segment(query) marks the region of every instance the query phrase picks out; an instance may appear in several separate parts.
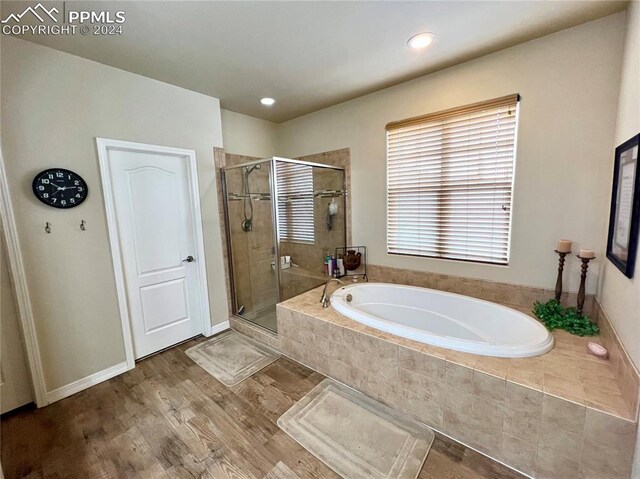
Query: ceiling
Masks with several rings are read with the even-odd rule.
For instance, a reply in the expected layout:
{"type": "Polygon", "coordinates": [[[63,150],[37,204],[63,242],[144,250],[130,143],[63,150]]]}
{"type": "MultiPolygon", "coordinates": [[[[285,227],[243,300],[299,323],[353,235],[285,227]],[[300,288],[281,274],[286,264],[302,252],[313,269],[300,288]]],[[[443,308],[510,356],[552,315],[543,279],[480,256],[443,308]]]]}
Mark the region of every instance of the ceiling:
{"type": "MultiPolygon", "coordinates": [[[[300,2],[246,1],[179,1],[65,2],[66,10],[125,11],[126,17],[121,36],[68,35],[28,35],[21,38],[115,67],[219,98],[223,108],[275,122],[280,122],[510,46],[622,10],[627,6],[625,1],[361,1],[357,2],[331,1],[300,2]],[[406,48],[407,38],[421,31],[435,32],[436,40],[426,51],[416,52],[406,48]],[[259,104],[259,98],[272,96],[278,102],[270,109],[259,104]]],[[[2,1],[2,17],[24,10],[26,3],[2,1]]],[[[46,6],[57,5],[62,13],[63,2],[47,2],[46,6]]]]}

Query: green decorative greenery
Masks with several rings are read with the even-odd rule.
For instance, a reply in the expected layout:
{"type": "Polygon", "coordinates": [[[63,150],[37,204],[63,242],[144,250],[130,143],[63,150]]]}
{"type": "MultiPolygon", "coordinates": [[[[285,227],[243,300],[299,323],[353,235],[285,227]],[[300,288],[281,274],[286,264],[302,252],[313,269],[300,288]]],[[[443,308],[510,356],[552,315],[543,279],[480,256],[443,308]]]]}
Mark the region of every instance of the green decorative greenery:
{"type": "Polygon", "coordinates": [[[551,331],[555,329],[562,329],[567,331],[572,334],[580,336],[596,336],[599,332],[599,328],[585,316],[579,313],[576,308],[566,308],[560,304],[557,300],[552,299],[544,303],[535,301],[533,312],[545,325],[551,331]]]}

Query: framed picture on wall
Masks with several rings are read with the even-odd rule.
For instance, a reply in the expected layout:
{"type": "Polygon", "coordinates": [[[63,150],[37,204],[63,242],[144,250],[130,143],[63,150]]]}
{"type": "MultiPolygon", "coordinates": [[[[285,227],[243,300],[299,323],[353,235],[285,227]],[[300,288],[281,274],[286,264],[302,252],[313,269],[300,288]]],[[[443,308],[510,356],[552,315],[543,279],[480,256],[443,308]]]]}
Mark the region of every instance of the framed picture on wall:
{"type": "Polygon", "coordinates": [[[614,171],[607,248],[607,258],[624,274],[629,278],[633,278],[637,250],[640,221],[640,171],[638,171],[638,154],[640,139],[640,133],[616,148],[615,153],[614,171]]]}

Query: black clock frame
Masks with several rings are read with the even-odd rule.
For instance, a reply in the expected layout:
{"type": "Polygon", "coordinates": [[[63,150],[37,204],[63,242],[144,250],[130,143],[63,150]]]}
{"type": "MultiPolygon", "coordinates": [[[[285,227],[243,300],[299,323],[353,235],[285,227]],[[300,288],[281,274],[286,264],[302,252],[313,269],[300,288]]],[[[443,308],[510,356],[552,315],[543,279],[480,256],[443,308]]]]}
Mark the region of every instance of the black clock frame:
{"type": "Polygon", "coordinates": [[[59,209],[70,209],[80,205],[88,198],[89,192],[88,186],[85,180],[76,172],[63,168],[52,167],[41,171],[35,175],[32,184],[32,190],[35,196],[39,201],[48,206],[59,209]],[[66,205],[53,204],[48,202],[41,198],[37,189],[38,180],[45,174],[49,174],[51,172],[61,172],[73,175],[78,178],[86,194],[74,204],[66,205]]]}

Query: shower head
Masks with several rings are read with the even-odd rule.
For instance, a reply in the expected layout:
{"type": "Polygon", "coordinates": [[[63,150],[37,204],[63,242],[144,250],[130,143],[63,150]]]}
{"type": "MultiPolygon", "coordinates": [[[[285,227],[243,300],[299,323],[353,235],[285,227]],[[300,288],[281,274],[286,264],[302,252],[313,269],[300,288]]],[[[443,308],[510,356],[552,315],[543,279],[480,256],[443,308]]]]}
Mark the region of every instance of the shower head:
{"type": "Polygon", "coordinates": [[[248,232],[252,230],[253,206],[250,188],[249,175],[256,169],[261,169],[261,164],[257,163],[250,167],[245,165],[242,169],[243,174],[242,179],[242,188],[244,197],[243,204],[243,211],[244,219],[241,226],[243,231],[248,232]]]}
{"type": "Polygon", "coordinates": [[[257,163],[259,164],[256,164],[251,167],[245,167],[245,173],[247,176],[256,169],[261,169],[261,164],[257,163]]]}

